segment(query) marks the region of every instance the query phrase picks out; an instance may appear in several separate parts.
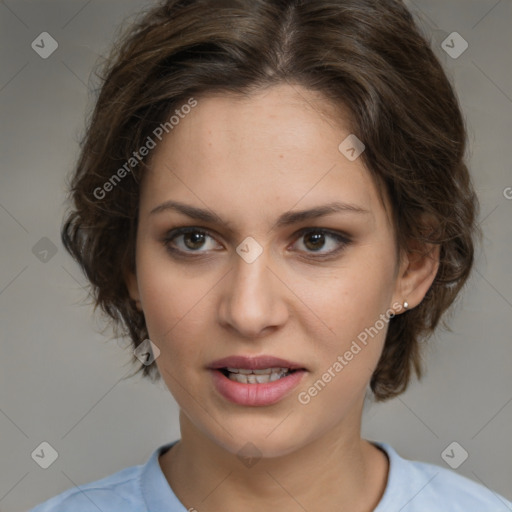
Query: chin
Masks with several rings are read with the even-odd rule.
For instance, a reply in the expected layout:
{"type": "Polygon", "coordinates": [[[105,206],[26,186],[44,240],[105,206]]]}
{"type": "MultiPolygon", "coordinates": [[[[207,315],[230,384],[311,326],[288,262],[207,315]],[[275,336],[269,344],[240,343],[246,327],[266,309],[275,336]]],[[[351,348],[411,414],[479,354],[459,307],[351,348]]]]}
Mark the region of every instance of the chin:
{"type": "Polygon", "coordinates": [[[268,422],[263,422],[260,428],[254,424],[258,421],[253,418],[250,421],[237,423],[236,428],[235,426],[224,423],[227,431],[222,430],[209,433],[208,437],[219,446],[230,453],[239,457],[248,456],[252,456],[260,458],[274,458],[288,455],[299,449],[308,443],[307,438],[297,436],[304,436],[304,430],[299,428],[293,429],[289,424],[286,429],[283,425],[279,426],[279,421],[273,422],[273,424],[269,429],[268,422]],[[229,431],[234,436],[229,436],[229,431]]]}

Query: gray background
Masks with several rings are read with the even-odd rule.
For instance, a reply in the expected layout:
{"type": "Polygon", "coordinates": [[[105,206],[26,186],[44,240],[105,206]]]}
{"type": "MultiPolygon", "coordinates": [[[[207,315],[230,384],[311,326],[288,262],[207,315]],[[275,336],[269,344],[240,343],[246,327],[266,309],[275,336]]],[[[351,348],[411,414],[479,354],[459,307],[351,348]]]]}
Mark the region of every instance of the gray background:
{"type": "MultiPolygon", "coordinates": [[[[151,2],[135,1],[12,1],[0,2],[2,65],[0,69],[1,168],[0,179],[0,343],[0,512],[19,512],[71,487],[102,478],[127,466],[143,463],[157,446],[178,438],[177,406],[164,385],[141,381],[139,377],[121,380],[131,369],[129,353],[120,342],[100,333],[103,323],[84,302],[83,277],[60,243],[59,230],[64,209],[65,179],[78,153],[78,142],[92,101],[88,94],[89,75],[99,55],[107,49],[121,20],[151,2]],[[30,47],[33,40],[45,30],[59,42],[58,50],[45,60],[30,47]],[[58,451],[58,459],[47,469],[41,469],[30,455],[45,440],[58,451]],[[45,236],[55,245],[57,252],[45,262],[37,258],[32,249],[45,236]]],[[[506,198],[507,187],[512,187],[510,148],[512,128],[512,76],[510,68],[512,7],[511,0],[417,0],[409,2],[454,82],[468,121],[470,140],[470,164],[482,205],[480,221],[485,233],[476,268],[463,299],[453,311],[452,332],[438,332],[425,353],[428,372],[422,383],[414,383],[404,395],[384,404],[370,406],[365,410],[363,436],[388,442],[403,456],[448,467],[440,455],[452,441],[457,441],[470,455],[457,471],[512,499],[512,345],[512,274],[510,266],[512,200],[506,198]],[[470,46],[457,60],[447,55],[440,44],[452,31],[458,31],[470,46]]]]}

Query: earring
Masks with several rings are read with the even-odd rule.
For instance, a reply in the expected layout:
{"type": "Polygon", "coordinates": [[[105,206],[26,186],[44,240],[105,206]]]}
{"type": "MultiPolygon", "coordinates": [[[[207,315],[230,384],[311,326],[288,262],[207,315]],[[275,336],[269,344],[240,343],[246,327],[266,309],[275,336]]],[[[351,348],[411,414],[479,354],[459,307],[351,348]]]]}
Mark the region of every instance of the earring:
{"type": "Polygon", "coordinates": [[[408,302],[406,300],[403,304],[404,309],[407,309],[409,306],[408,302]]]}

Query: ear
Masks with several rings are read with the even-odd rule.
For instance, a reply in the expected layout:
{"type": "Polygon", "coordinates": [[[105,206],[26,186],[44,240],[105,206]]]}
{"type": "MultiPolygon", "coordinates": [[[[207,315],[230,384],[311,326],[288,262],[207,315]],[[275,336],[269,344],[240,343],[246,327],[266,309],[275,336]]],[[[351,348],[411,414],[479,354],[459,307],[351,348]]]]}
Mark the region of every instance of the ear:
{"type": "Polygon", "coordinates": [[[123,274],[124,274],[124,278],[127,289],[129,293],[130,298],[135,301],[137,309],[142,312],[142,307],[141,305],[139,288],[136,273],[130,270],[125,270],[123,274]]]}
{"type": "MultiPolygon", "coordinates": [[[[440,261],[440,245],[415,242],[410,244],[408,250],[402,252],[402,259],[397,277],[393,302],[401,305],[405,302],[409,303],[407,309],[412,309],[420,304],[431,286],[438,272],[440,261]]],[[[399,312],[404,312],[402,308],[399,312]]]]}

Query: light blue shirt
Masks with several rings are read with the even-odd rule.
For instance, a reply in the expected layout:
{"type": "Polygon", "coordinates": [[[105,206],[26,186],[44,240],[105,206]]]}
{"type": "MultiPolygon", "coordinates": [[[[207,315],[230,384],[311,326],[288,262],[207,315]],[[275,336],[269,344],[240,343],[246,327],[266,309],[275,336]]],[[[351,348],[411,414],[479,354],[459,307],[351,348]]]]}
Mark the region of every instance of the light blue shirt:
{"type": "MultiPolygon", "coordinates": [[[[431,464],[403,459],[391,446],[385,443],[372,442],[387,453],[390,463],[387,485],[383,496],[374,512],[512,512],[512,503],[489,489],[453,471],[431,464]]],[[[188,512],[186,507],[180,502],[169,485],[159,465],[158,457],[173,446],[178,441],[174,441],[156,449],[145,464],[129,467],[100,480],[69,489],[35,507],[30,512],[145,512],[188,512]]]]}

